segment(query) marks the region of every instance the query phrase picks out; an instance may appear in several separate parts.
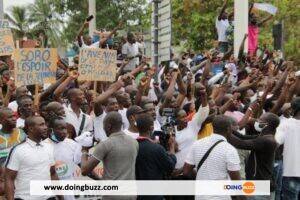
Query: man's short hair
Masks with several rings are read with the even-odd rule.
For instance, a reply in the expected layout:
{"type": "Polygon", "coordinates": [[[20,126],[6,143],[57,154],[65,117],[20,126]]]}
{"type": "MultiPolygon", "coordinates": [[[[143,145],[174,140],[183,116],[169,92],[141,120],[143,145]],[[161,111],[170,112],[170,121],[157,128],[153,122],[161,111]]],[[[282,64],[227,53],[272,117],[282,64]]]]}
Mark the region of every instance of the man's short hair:
{"type": "Polygon", "coordinates": [[[300,97],[297,97],[294,99],[293,100],[291,103],[291,107],[293,110],[295,114],[300,111],[300,97]]]}
{"type": "Polygon", "coordinates": [[[275,129],[279,126],[280,122],[280,120],[278,116],[276,114],[268,112],[269,113],[265,113],[267,121],[268,121],[270,128],[271,126],[274,130],[275,129]]]}
{"type": "Polygon", "coordinates": [[[113,125],[114,129],[117,130],[121,130],[123,123],[121,114],[115,111],[111,112],[109,112],[105,117],[103,121],[103,124],[109,123],[109,124],[113,125]]]}
{"type": "Polygon", "coordinates": [[[20,106],[21,102],[25,100],[25,99],[29,99],[33,101],[33,97],[29,95],[23,95],[25,96],[21,96],[17,101],[18,106],[20,106]]]}
{"type": "Polygon", "coordinates": [[[217,133],[225,133],[228,129],[229,126],[230,128],[232,124],[230,118],[228,116],[222,115],[218,115],[216,116],[215,116],[212,123],[214,132],[217,133]]]}
{"type": "Polygon", "coordinates": [[[28,131],[28,128],[34,126],[35,124],[35,119],[38,118],[43,118],[43,117],[39,115],[35,115],[33,116],[28,117],[25,119],[25,123],[24,128],[25,132],[28,131]]]}
{"type": "Polygon", "coordinates": [[[136,120],[137,126],[139,133],[145,133],[149,132],[150,129],[154,122],[153,117],[149,114],[145,113],[140,115],[139,115],[136,120]]]}
{"type": "Polygon", "coordinates": [[[3,118],[4,113],[10,112],[14,112],[9,108],[7,107],[4,107],[0,109],[0,119],[4,119],[3,118]]]}
{"type": "Polygon", "coordinates": [[[128,108],[126,114],[126,116],[129,120],[129,117],[133,115],[142,113],[143,111],[143,110],[140,106],[134,105],[132,106],[131,106],[128,108]]]}

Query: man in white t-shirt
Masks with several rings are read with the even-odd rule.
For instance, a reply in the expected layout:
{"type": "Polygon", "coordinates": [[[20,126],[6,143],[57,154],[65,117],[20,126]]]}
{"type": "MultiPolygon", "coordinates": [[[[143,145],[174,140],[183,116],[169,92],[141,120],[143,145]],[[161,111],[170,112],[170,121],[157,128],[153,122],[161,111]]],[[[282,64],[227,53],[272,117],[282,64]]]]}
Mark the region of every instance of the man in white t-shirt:
{"type": "Polygon", "coordinates": [[[209,111],[209,107],[207,101],[207,96],[206,91],[204,86],[202,86],[199,91],[200,91],[201,104],[196,113],[193,117],[191,121],[187,122],[186,118],[187,116],[186,112],[182,109],[176,114],[177,125],[175,128],[175,139],[178,145],[179,150],[175,155],[177,159],[177,162],[175,168],[180,171],[182,170],[186,157],[190,149],[194,142],[196,142],[198,136],[198,132],[199,132],[203,123],[206,119],[208,117],[209,111]]]}
{"type": "Polygon", "coordinates": [[[123,71],[126,72],[132,71],[134,69],[139,65],[139,58],[138,56],[140,55],[139,50],[139,46],[135,39],[135,37],[133,33],[128,33],[127,36],[127,41],[122,47],[122,53],[124,58],[128,60],[128,64],[124,67],[123,71]]]}
{"type": "MultiPolygon", "coordinates": [[[[93,121],[93,123],[95,139],[99,141],[103,141],[107,139],[108,138],[104,130],[103,123],[103,121],[107,113],[115,111],[118,112],[119,110],[119,105],[116,98],[113,96],[118,90],[124,86],[124,83],[122,78],[120,78],[117,82],[113,83],[109,88],[95,99],[94,109],[95,115],[96,116],[93,121]]],[[[121,120],[125,121],[123,115],[121,120]]]]}
{"type": "MultiPolygon", "coordinates": [[[[233,146],[227,142],[227,139],[230,135],[232,131],[230,118],[223,115],[219,115],[214,118],[213,123],[214,133],[210,136],[197,141],[193,144],[189,153],[187,156],[183,170],[183,174],[186,176],[190,176],[195,167],[197,170],[196,180],[240,180],[240,162],[237,150],[233,146]],[[211,150],[206,159],[203,159],[204,155],[211,150]]],[[[229,200],[232,198],[229,196],[196,196],[196,200],[207,200],[212,199],[229,200]]]]}
{"type": "MultiPolygon", "coordinates": [[[[67,138],[67,125],[65,121],[61,118],[57,118],[50,121],[49,127],[52,131],[48,139],[44,141],[52,145],[54,150],[55,169],[59,179],[62,180],[74,180],[75,171],[77,166],[81,161],[81,145],[77,143],[73,140],[67,138]]],[[[65,200],[75,200],[74,196],[70,195],[64,197],[65,200]]],[[[91,135],[91,146],[93,140],[91,135]]]]}
{"type": "Polygon", "coordinates": [[[294,113],[294,118],[288,118],[282,121],[277,129],[276,133],[275,138],[278,144],[283,145],[283,172],[282,191],[282,195],[283,195],[282,199],[298,199],[300,194],[300,157],[299,155],[300,149],[300,98],[299,96],[292,101],[291,106],[294,113]]]}
{"type": "Polygon", "coordinates": [[[30,196],[30,180],[59,180],[55,170],[54,162],[53,147],[41,139],[47,137],[47,127],[43,118],[39,116],[34,116],[26,118],[25,125],[27,131],[28,137],[25,141],[13,147],[10,152],[6,162],[5,186],[6,190],[7,199],[13,199],[40,200],[44,200],[55,199],[54,197],[48,196],[30,196]]]}
{"type": "Polygon", "coordinates": [[[227,38],[226,33],[227,28],[230,26],[228,19],[228,16],[225,10],[227,5],[227,0],[225,0],[220,12],[217,18],[216,19],[216,26],[218,37],[219,46],[219,50],[224,53],[227,52],[228,48],[228,42],[227,38]]]}
{"type": "Polygon", "coordinates": [[[63,108],[65,109],[65,116],[66,114],[65,120],[66,122],[73,125],[75,129],[76,133],[76,137],[77,136],[86,131],[92,132],[93,128],[92,120],[90,116],[86,114],[81,110],[81,106],[83,105],[85,101],[85,97],[83,91],[77,88],[73,88],[68,91],[68,99],[70,103],[67,107],[63,108]]]}

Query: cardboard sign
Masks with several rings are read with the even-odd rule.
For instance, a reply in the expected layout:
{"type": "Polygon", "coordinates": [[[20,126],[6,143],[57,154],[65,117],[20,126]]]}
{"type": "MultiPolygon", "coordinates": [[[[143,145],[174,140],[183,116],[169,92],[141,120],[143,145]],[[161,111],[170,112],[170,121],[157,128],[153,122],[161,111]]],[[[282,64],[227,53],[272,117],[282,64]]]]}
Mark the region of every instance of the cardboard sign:
{"type": "Polygon", "coordinates": [[[10,28],[9,25],[9,21],[5,19],[0,19],[0,29],[9,29],[10,28]]]}
{"type": "Polygon", "coordinates": [[[12,54],[14,50],[14,43],[12,34],[10,29],[0,29],[0,56],[12,55],[12,54]]]}
{"type": "Polygon", "coordinates": [[[21,40],[20,43],[20,48],[36,48],[34,47],[38,46],[38,41],[30,39],[26,39],[28,40],[21,40]]]}
{"type": "Polygon", "coordinates": [[[94,48],[84,48],[80,50],[79,61],[79,65],[78,67],[80,76],[79,76],[78,80],[83,81],[107,81],[111,82],[115,81],[116,73],[116,71],[117,51],[113,50],[94,48]]]}
{"type": "Polygon", "coordinates": [[[57,49],[49,48],[50,49],[40,48],[27,48],[23,49],[15,49],[14,53],[15,67],[14,73],[15,77],[15,82],[16,86],[39,84],[52,83],[56,81],[57,57],[57,49]]]}

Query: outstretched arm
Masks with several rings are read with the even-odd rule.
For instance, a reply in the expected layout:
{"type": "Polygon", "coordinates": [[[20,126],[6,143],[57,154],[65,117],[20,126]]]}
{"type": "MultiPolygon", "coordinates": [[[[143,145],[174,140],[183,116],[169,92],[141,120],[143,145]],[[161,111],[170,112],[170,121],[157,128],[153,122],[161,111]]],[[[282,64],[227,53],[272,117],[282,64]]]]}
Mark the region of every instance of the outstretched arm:
{"type": "Polygon", "coordinates": [[[95,100],[94,108],[95,110],[95,114],[98,116],[102,114],[103,112],[102,108],[102,104],[111,96],[122,87],[124,86],[124,82],[123,82],[122,78],[120,79],[109,87],[106,91],[99,95],[95,100]]]}
{"type": "Polygon", "coordinates": [[[225,11],[227,4],[227,0],[225,0],[222,7],[218,17],[218,20],[221,20],[221,17],[222,15],[225,11]]]}
{"type": "Polygon", "coordinates": [[[83,32],[85,29],[86,28],[89,26],[89,22],[85,21],[84,23],[79,30],[79,32],[77,36],[78,45],[81,47],[83,43],[82,42],[81,37],[83,36],[83,32]]]}
{"type": "Polygon", "coordinates": [[[106,41],[110,38],[116,33],[118,29],[120,29],[123,23],[124,22],[120,22],[117,27],[114,28],[109,34],[109,35],[99,41],[101,42],[99,43],[100,47],[100,49],[102,45],[106,43],[106,41]]]}
{"type": "Polygon", "coordinates": [[[265,23],[271,19],[272,19],[273,15],[269,15],[269,16],[265,18],[258,23],[258,26],[261,26],[265,23]]]}

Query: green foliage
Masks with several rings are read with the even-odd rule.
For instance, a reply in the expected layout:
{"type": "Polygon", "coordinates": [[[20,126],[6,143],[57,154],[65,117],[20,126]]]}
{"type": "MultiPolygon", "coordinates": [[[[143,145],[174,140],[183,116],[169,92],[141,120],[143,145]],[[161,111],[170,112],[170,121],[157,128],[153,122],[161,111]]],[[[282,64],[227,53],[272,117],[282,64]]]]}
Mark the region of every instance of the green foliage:
{"type": "MultiPolygon", "coordinates": [[[[215,26],[215,20],[224,1],[216,0],[205,1],[195,0],[172,0],[172,7],[173,43],[175,45],[180,45],[184,40],[184,47],[187,49],[191,49],[195,51],[201,51],[206,50],[212,47],[214,41],[217,37],[215,26]]],[[[266,43],[268,47],[272,48],[273,44],[272,31],[272,25],[276,22],[284,21],[284,52],[287,58],[293,59],[296,63],[300,64],[300,33],[298,30],[300,26],[300,14],[299,10],[300,4],[300,0],[258,0],[252,1],[252,0],[248,2],[265,2],[270,3],[279,8],[278,11],[273,21],[268,22],[265,26],[260,29],[259,44],[266,43]]],[[[230,13],[233,9],[233,1],[231,0],[227,7],[227,12],[230,13]]],[[[264,12],[259,12],[260,17],[266,16],[264,12]]]]}
{"type": "Polygon", "coordinates": [[[9,9],[10,13],[5,13],[5,18],[8,19],[11,25],[11,29],[15,38],[21,38],[27,34],[29,33],[29,26],[28,21],[29,21],[28,17],[28,13],[26,7],[16,6],[14,6],[9,9]]]}
{"type": "MultiPolygon", "coordinates": [[[[147,21],[144,16],[147,14],[146,4],[146,0],[125,0],[121,1],[115,0],[96,0],[96,29],[105,28],[110,30],[117,26],[120,20],[126,22],[131,21],[137,21],[141,25],[145,23],[147,26],[147,21]]],[[[53,0],[57,11],[59,13],[63,16],[67,15],[68,20],[67,25],[63,31],[63,37],[70,42],[74,40],[77,34],[79,29],[88,15],[88,0],[62,0],[64,1],[53,0]]]]}

